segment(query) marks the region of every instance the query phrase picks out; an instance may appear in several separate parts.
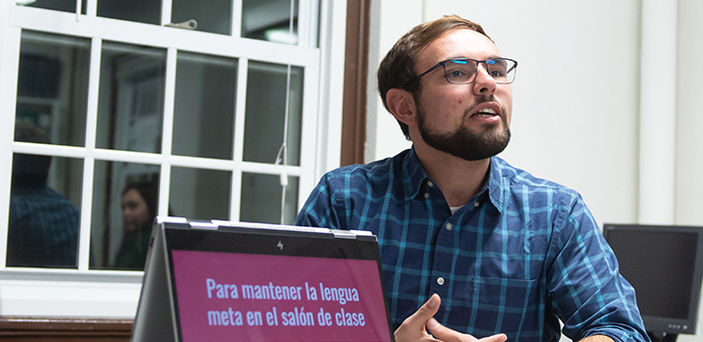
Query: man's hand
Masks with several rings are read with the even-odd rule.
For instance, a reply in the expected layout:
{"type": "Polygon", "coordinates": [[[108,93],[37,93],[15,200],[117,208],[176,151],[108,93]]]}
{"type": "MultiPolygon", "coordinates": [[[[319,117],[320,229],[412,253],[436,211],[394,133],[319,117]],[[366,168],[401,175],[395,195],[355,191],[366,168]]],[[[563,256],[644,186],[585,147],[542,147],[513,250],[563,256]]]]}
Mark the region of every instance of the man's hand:
{"type": "Polygon", "coordinates": [[[607,336],[601,335],[593,335],[580,340],[580,342],[613,342],[615,341],[611,338],[607,336]]]}
{"type": "Polygon", "coordinates": [[[438,312],[441,300],[437,294],[433,294],[428,301],[424,304],[412,315],[403,321],[399,328],[394,332],[395,342],[438,342],[442,341],[449,342],[506,342],[507,336],[503,334],[499,334],[484,338],[479,339],[467,334],[463,334],[443,326],[436,320],[432,317],[438,312]]]}

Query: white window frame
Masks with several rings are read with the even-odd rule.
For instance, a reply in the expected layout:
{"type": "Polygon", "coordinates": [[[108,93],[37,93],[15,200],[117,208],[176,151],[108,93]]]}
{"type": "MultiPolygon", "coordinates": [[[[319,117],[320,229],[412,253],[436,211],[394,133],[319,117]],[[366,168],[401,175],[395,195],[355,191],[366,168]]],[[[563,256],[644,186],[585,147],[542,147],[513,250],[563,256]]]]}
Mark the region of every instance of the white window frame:
{"type": "MultiPolygon", "coordinates": [[[[299,23],[309,22],[317,25],[317,19],[309,16],[319,10],[319,35],[310,26],[300,25],[298,46],[290,46],[249,39],[218,36],[213,34],[96,17],[96,0],[86,0],[88,15],[52,11],[15,5],[15,0],[10,0],[0,7],[0,128],[0,217],[0,256],[0,316],[105,317],[134,317],[141,285],[142,272],[88,270],[93,163],[95,159],[120,160],[161,165],[159,203],[159,215],[166,215],[171,166],[201,167],[233,171],[231,217],[238,217],[241,171],[278,175],[283,172],[299,178],[299,206],[303,203],[321,175],[326,171],[339,166],[340,156],[346,20],[346,1],[321,0],[319,9],[314,1],[302,0],[299,9],[299,23]],[[85,160],[78,270],[5,267],[12,152],[49,154],[55,156],[81,158],[85,160]],[[13,141],[21,28],[91,38],[91,70],[89,84],[86,147],[41,146],[13,141]],[[163,132],[163,155],[99,149],[95,147],[95,129],[97,117],[98,74],[101,44],[97,44],[101,39],[166,48],[167,53],[163,132]],[[200,53],[234,57],[238,59],[234,160],[218,160],[170,155],[177,50],[200,53]],[[279,56],[286,56],[285,63],[304,67],[303,132],[313,132],[312,138],[301,140],[301,166],[286,166],[239,161],[242,155],[247,65],[250,60],[282,64],[279,56]],[[311,47],[319,37],[318,48],[311,47]]],[[[170,18],[171,0],[164,0],[162,18],[170,18]]],[[[238,36],[240,23],[236,11],[233,15],[233,37],[238,36]]],[[[233,0],[233,11],[241,9],[241,0],[233,0]]]]}

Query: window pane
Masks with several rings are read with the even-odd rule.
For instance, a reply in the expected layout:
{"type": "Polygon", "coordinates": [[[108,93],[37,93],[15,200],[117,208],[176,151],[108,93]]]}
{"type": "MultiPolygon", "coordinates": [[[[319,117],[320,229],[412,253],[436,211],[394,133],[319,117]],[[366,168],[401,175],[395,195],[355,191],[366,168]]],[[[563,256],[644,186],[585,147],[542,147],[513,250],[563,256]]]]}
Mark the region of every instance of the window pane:
{"type": "MultiPolygon", "coordinates": [[[[281,223],[281,203],[282,187],[280,183],[280,176],[248,173],[242,173],[242,184],[240,214],[240,221],[250,222],[281,223]]],[[[284,224],[293,224],[297,211],[298,185],[298,178],[289,176],[285,195],[284,224]]]]}
{"type": "Polygon", "coordinates": [[[171,171],[170,200],[170,207],[173,211],[173,215],[186,217],[190,219],[202,219],[206,220],[215,219],[228,219],[229,217],[231,178],[231,172],[225,171],[199,169],[179,167],[173,167],[171,171]]]}
{"type": "Polygon", "coordinates": [[[286,87],[288,70],[286,66],[274,64],[250,62],[248,74],[247,89],[244,146],[243,158],[247,161],[274,163],[283,141],[284,134],[287,134],[287,165],[299,165],[300,155],[300,143],[303,91],[303,69],[299,67],[290,67],[290,80],[288,124],[288,131],[284,132],[286,96],[286,87]]]}
{"type": "Polygon", "coordinates": [[[241,33],[242,37],[295,45],[298,41],[298,1],[288,0],[242,0],[242,26],[241,33]],[[291,1],[293,1],[293,8],[291,14],[291,1]]]}
{"type": "Polygon", "coordinates": [[[193,19],[197,21],[197,30],[202,31],[229,35],[231,32],[231,17],[232,9],[231,0],[209,0],[206,6],[201,2],[189,0],[173,0],[172,9],[172,23],[181,23],[193,19]]]}
{"type": "Polygon", "coordinates": [[[173,154],[228,159],[232,159],[236,82],[236,73],[237,61],[233,59],[182,52],[178,53],[174,117],[173,154]]]}
{"type": "MultiPolygon", "coordinates": [[[[9,219],[8,224],[7,266],[40,267],[58,267],[75,268],[77,264],[77,250],[79,223],[79,210],[81,202],[83,163],[80,159],[14,153],[13,158],[9,219]]],[[[17,141],[34,142],[44,142],[47,138],[46,133],[34,126],[27,124],[18,124],[15,129],[15,137],[17,141]]]]}
{"type": "Polygon", "coordinates": [[[104,42],[102,47],[96,147],[104,148],[146,152],[160,152],[161,144],[166,50],[111,42],[104,42]]]}
{"type": "MultiPolygon", "coordinates": [[[[61,11],[70,12],[75,12],[76,6],[76,0],[15,0],[16,4],[31,7],[41,8],[61,11]]],[[[88,1],[84,0],[84,3],[88,1]]]]}
{"type": "Polygon", "coordinates": [[[90,266],[94,269],[115,269],[138,270],[143,269],[152,225],[157,212],[160,167],[155,165],[95,160],[91,233],[91,247],[90,266]]]}
{"type": "Polygon", "coordinates": [[[16,109],[16,121],[30,123],[44,130],[48,135],[50,143],[64,145],[83,146],[85,141],[86,114],[90,52],[90,41],[86,39],[22,30],[21,40],[16,109]]]}
{"type": "Polygon", "coordinates": [[[161,0],[97,0],[97,15],[103,17],[153,24],[160,25],[161,23],[161,0]]]}

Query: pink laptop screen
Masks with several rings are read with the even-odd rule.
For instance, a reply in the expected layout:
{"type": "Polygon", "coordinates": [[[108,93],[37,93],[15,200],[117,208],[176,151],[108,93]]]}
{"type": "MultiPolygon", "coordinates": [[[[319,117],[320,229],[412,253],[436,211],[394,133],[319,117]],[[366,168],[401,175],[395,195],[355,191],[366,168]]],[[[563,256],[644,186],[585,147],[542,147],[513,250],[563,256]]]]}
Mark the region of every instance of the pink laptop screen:
{"type": "Polygon", "coordinates": [[[171,250],[181,337],[182,342],[207,341],[298,341],[302,342],[325,341],[391,341],[377,261],[371,260],[233,253],[180,250],[171,250]]]}

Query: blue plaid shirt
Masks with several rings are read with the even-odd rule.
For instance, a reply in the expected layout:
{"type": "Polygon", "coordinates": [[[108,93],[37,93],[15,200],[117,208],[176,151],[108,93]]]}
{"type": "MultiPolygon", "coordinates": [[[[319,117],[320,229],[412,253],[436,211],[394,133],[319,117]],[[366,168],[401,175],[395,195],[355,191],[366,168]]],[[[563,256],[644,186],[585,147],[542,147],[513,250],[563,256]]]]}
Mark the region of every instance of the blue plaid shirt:
{"type": "Polygon", "coordinates": [[[342,229],[365,229],[377,234],[392,323],[395,329],[406,317],[412,314],[435,292],[442,297],[442,305],[435,317],[446,326],[479,337],[506,332],[509,341],[558,341],[560,336],[558,317],[564,322],[563,333],[574,340],[596,334],[608,335],[618,341],[648,341],[636,303],[634,290],[619,274],[615,256],[603,238],[597,224],[578,193],[554,183],[536,178],[496,157],[491,158],[489,174],[482,190],[453,215],[440,190],[423,170],[414,150],[410,148],[395,157],[367,164],[341,168],[325,174],[298,215],[295,224],[342,229]]]}
{"type": "Polygon", "coordinates": [[[66,267],[73,268],[77,267],[78,232],[80,214],[70,201],[52,189],[44,186],[37,188],[27,188],[13,187],[11,193],[10,210],[8,224],[8,240],[6,262],[7,266],[36,267],[66,267]]]}

